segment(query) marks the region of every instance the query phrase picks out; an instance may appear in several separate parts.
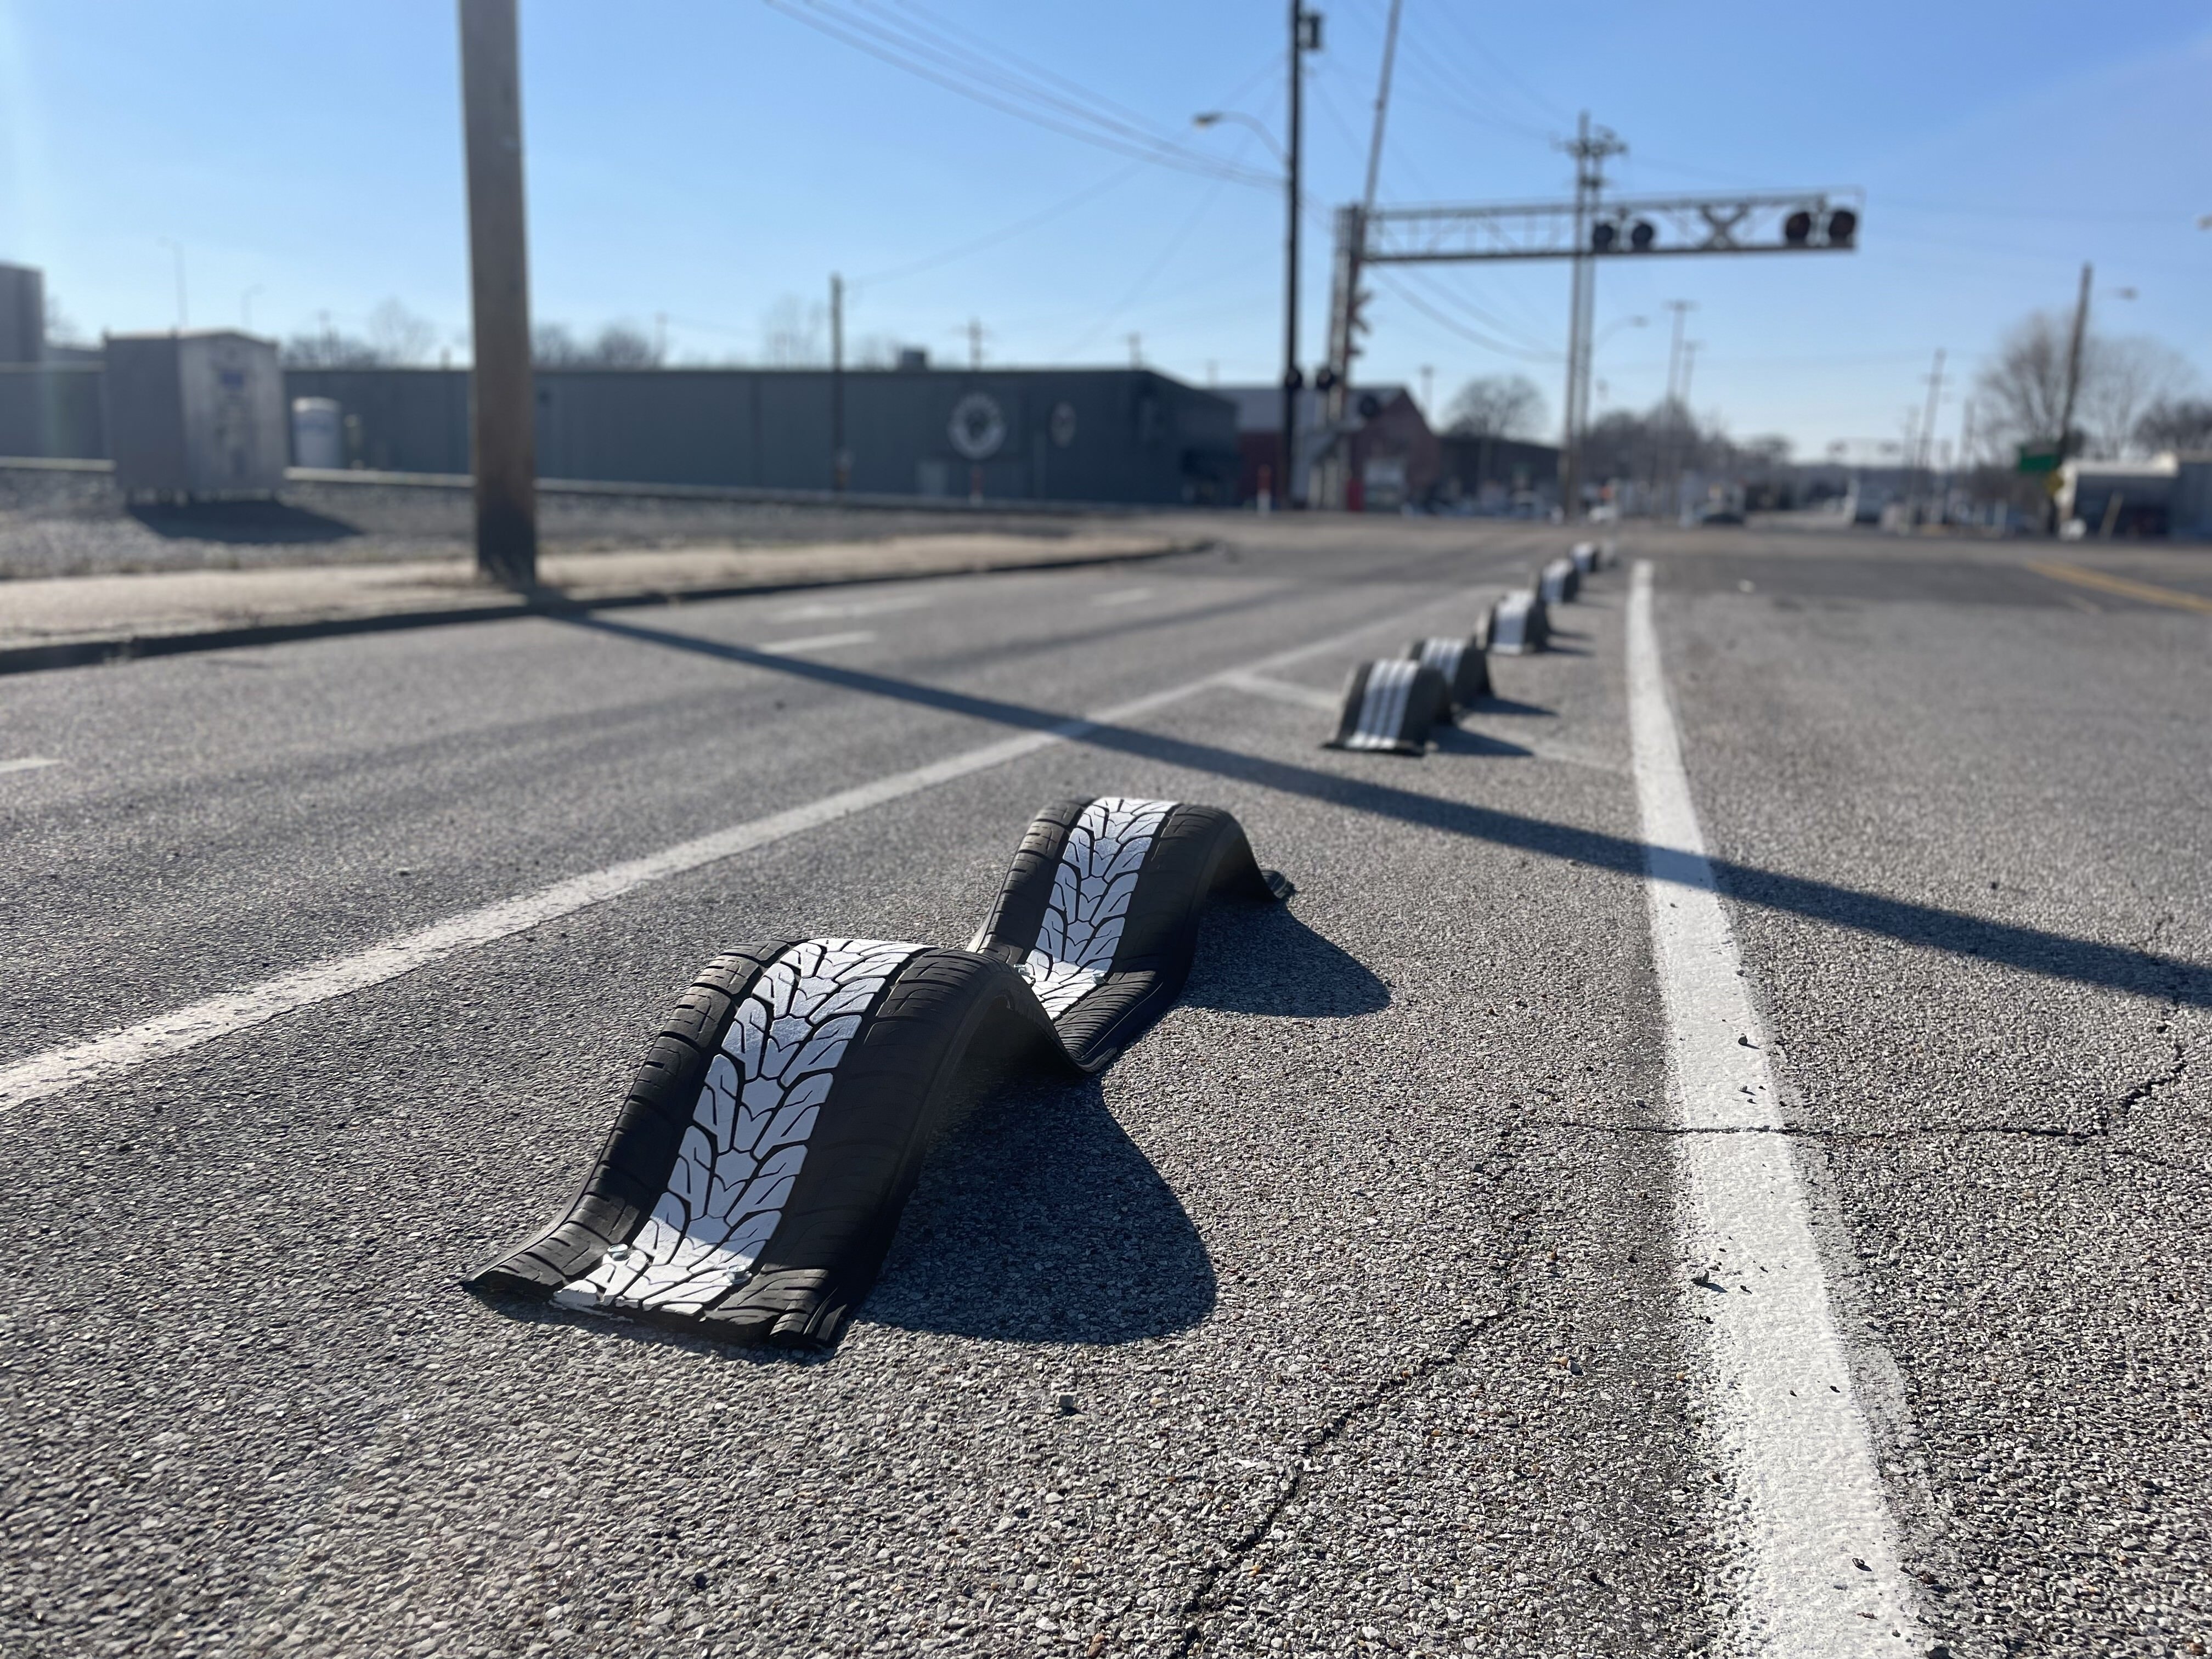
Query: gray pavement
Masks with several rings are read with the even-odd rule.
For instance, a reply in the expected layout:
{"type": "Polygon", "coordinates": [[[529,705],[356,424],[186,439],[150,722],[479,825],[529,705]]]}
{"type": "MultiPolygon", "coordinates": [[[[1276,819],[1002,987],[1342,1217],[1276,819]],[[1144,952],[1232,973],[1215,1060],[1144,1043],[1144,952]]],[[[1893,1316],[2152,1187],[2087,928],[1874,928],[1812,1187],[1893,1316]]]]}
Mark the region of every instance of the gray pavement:
{"type": "MultiPolygon", "coordinates": [[[[1565,613],[1566,651],[1495,665],[1500,696],[1424,761],[1323,752],[1325,715],[1231,685],[656,885],[4,1116],[11,1276],[0,1298],[0,1653],[75,1654],[1691,1654],[1725,1644],[1736,1550],[1686,1266],[1625,711],[1622,574],[1565,613]],[[1034,806],[1070,793],[1168,795],[1227,805],[1301,890],[1283,912],[1212,915],[1184,1002],[1097,1082],[1003,1081],[931,1158],[880,1285],[832,1358],[766,1358],[613,1322],[479,1304],[454,1281],[566,1195],[661,1008],[715,948],[786,931],[965,942],[1034,806]]],[[[1627,533],[1658,564],[1658,625],[1698,806],[1770,1030],[1923,1621],[1895,1650],[1968,1656],[2197,1653],[2210,1642],[2204,1026],[2209,960],[2206,617],[2024,571],[2035,550],[1627,533]]],[[[1,1064],[1017,732],[1368,627],[1273,677],[1328,692],[1359,655],[1456,626],[1559,539],[1550,532],[1393,523],[1246,526],[1224,549],[1123,570],[1005,574],[291,645],[0,683],[1,757],[60,763],[0,774],[1,1064]]]]}

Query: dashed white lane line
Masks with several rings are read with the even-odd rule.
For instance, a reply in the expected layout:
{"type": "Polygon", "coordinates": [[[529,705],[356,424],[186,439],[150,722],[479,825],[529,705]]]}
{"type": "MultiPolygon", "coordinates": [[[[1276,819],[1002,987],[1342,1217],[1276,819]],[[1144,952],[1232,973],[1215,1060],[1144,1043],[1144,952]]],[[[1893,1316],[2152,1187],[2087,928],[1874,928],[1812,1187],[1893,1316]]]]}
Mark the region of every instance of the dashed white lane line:
{"type": "Polygon", "coordinates": [[[795,655],[872,642],[879,637],[875,631],[862,629],[823,634],[763,643],[757,649],[767,654],[795,655]]]}
{"type": "Polygon", "coordinates": [[[1658,654],[1649,562],[1634,567],[1627,616],[1627,679],[1634,769],[1648,863],[1647,902],[1667,1024],[1669,1082],[1684,1182],[1683,1223],[1686,1258],[1704,1270],[1686,1292],[1707,1334],[1714,1391],[1710,1416],[1728,1472],[1740,1584],[1730,1613],[1729,1651],[1761,1659],[1850,1659],[1921,1653],[1927,1644],[1899,1561],[1896,1536],[1814,1243],[1803,1182],[1782,1127],[1765,1043],[1703,841],[1658,654]]]}
{"type": "Polygon", "coordinates": [[[794,622],[889,614],[928,607],[936,603],[936,595],[928,593],[907,593],[836,601],[816,600],[781,607],[774,613],[775,621],[794,622]]]}
{"type": "Polygon", "coordinates": [[[58,758],[42,757],[29,757],[0,762],[0,775],[34,770],[58,766],[63,763],[58,758]]]}
{"type": "Polygon", "coordinates": [[[1107,592],[1092,598],[1091,604],[1099,606],[1113,606],[1139,602],[1153,596],[1156,590],[1147,586],[1107,592]]]}
{"type": "Polygon", "coordinates": [[[0,1069],[0,1112],[186,1051],[301,1009],[355,993],[648,885],[1018,759],[1106,726],[1127,723],[1220,685],[1238,675],[1259,673],[1339,649],[1377,630],[1399,629],[1433,608],[1431,604],[1051,726],[1002,739],[526,894],[478,908],[339,957],[326,960],[134,1024],[25,1058],[0,1069]]]}

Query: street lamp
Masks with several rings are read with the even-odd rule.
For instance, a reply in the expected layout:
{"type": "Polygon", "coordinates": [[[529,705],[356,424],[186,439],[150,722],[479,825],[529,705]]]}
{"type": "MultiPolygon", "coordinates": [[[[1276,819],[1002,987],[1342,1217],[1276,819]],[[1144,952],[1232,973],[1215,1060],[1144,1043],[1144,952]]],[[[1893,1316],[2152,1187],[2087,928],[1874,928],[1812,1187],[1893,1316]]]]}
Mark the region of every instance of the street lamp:
{"type": "Polygon", "coordinates": [[[1242,112],[1216,110],[1199,112],[1193,117],[1193,125],[1203,129],[1231,121],[1257,134],[1285,173],[1287,191],[1285,272],[1285,357],[1282,386],[1281,432],[1277,493],[1286,506],[1295,506],[1292,487],[1294,471],[1296,400],[1300,381],[1297,352],[1299,203],[1300,188],[1298,155],[1301,119],[1302,58],[1306,47],[1305,20],[1312,15],[1302,11],[1302,0],[1292,0],[1292,40],[1290,55],[1290,145],[1287,152],[1262,122],[1242,112]]]}
{"type": "Polygon", "coordinates": [[[1257,118],[1238,111],[1210,111],[1198,113],[1192,118],[1194,126],[1204,129],[1225,122],[1232,122],[1245,126],[1260,137],[1279,164],[1288,167],[1287,155],[1269,129],[1257,118]]]}
{"type": "Polygon", "coordinates": [[[1650,319],[1641,316],[1632,316],[1618,319],[1598,335],[1591,346],[1592,354],[1608,339],[1625,327],[1643,327],[1648,325],[1650,319]]]}

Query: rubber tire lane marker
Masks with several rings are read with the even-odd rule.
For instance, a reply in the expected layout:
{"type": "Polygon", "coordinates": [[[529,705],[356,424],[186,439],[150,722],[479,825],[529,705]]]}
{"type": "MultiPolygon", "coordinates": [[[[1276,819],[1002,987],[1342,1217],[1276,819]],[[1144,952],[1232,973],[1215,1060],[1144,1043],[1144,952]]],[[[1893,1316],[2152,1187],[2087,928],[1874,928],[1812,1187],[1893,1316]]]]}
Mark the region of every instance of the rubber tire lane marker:
{"type": "Polygon", "coordinates": [[[1706,1335],[1713,1392],[1709,1416],[1729,1477],[1723,1530],[1733,1530],[1738,1575],[1724,1650],[1769,1659],[1841,1659],[1923,1652],[1927,1639],[1899,1560],[1896,1534],[1821,1269],[1802,1176],[1782,1127],[1764,1030],[1753,1006],[1695,812],[1661,664],[1654,622],[1650,564],[1635,565],[1627,614],[1627,685],[1634,767],[1647,861],[1647,902],[1667,1028],[1668,1068],[1683,1190],[1680,1212],[1686,1258],[1703,1270],[1686,1292],[1706,1335]]]}
{"type": "Polygon", "coordinates": [[[307,965],[248,987],[222,993],[151,1018],[32,1055],[0,1068],[0,1112],[184,1052],[301,1009],[358,992],[647,886],[1082,737],[1098,727],[1126,723],[1236,680],[1335,650],[1381,629],[1397,629],[1434,610],[1441,597],[1396,615],[1042,729],[1013,736],[845,790],[440,921],[348,955],[307,965]]]}

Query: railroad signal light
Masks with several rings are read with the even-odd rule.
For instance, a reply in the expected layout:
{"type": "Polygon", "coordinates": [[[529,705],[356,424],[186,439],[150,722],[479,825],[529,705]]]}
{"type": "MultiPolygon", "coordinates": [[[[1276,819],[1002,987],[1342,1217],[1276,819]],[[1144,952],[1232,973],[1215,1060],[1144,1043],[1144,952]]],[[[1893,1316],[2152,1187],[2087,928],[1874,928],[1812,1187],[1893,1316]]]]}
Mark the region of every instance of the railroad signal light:
{"type": "Polygon", "coordinates": [[[1639,219],[1631,227],[1630,240],[1632,248],[1638,252],[1650,252],[1657,237],[1656,227],[1648,220],[1639,219]]]}
{"type": "Polygon", "coordinates": [[[1809,240],[1814,226],[1814,216],[1808,210],[1801,209],[1791,213],[1784,222],[1784,239],[1791,247],[1804,246],[1809,240]]]}
{"type": "Polygon", "coordinates": [[[1594,251],[1600,253],[1611,252],[1618,235],[1617,227],[1609,222],[1599,222],[1591,230],[1591,244],[1594,251]]]}
{"type": "Polygon", "coordinates": [[[1858,222],[1857,214],[1849,208],[1838,208],[1830,215],[1827,224],[1827,240],[1831,246],[1850,246],[1854,240],[1858,222]]]}

